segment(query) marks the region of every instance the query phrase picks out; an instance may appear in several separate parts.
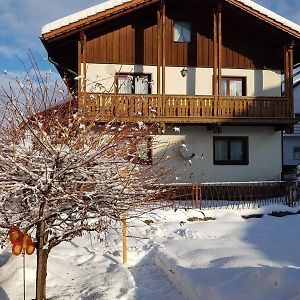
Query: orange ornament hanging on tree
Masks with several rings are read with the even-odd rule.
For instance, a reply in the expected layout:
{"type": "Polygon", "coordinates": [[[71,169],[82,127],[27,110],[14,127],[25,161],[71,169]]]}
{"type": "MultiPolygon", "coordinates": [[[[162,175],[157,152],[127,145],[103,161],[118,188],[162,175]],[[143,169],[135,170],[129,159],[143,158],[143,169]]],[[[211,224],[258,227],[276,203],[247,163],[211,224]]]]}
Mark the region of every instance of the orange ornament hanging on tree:
{"type": "Polygon", "coordinates": [[[17,256],[21,254],[22,253],[23,254],[32,255],[33,254],[35,250],[35,246],[31,238],[27,233],[23,234],[20,229],[15,227],[11,227],[9,231],[9,239],[12,244],[12,253],[17,256]]]}

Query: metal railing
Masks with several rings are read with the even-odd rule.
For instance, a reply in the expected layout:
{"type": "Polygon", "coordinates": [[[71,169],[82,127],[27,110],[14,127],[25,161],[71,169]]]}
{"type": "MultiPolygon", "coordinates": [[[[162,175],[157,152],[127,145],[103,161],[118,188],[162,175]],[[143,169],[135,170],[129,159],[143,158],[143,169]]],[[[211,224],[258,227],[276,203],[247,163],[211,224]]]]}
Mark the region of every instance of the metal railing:
{"type": "Polygon", "coordinates": [[[300,181],[264,181],[262,182],[247,182],[217,183],[187,184],[167,185],[163,187],[168,191],[168,199],[172,199],[171,203],[174,207],[207,209],[224,208],[237,208],[246,209],[259,207],[264,205],[275,204],[282,204],[290,206],[294,206],[300,203],[300,181]]]}

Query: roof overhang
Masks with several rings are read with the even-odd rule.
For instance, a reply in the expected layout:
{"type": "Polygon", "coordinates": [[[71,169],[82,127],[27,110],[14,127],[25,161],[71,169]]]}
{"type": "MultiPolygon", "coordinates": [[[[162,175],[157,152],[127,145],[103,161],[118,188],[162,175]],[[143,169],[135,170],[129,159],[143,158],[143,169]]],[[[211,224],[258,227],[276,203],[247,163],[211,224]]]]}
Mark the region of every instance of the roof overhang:
{"type": "MultiPolygon", "coordinates": [[[[91,26],[97,22],[109,20],[113,17],[117,17],[122,14],[125,14],[149,5],[160,2],[160,0],[110,0],[78,13],[66,17],[50,23],[44,26],[42,32],[42,39],[46,41],[58,38],[67,34],[73,33],[91,26]]],[[[223,0],[224,3],[228,3],[279,29],[295,38],[300,39],[300,26],[292,22],[261,6],[250,0],[223,0]]]]}
{"type": "MultiPolygon", "coordinates": [[[[80,19],[69,24],[63,25],[60,27],[55,28],[51,30],[51,29],[43,33],[41,38],[46,41],[51,40],[60,36],[62,36],[68,33],[73,33],[80,30],[90,26],[102,20],[107,20],[111,17],[116,17],[124,13],[130,12],[143,7],[146,7],[155,3],[159,3],[161,0],[128,0],[130,1],[112,7],[103,11],[97,12],[97,13],[80,19]]],[[[54,23],[53,22],[43,27],[43,28],[54,23]]],[[[58,22],[59,25],[59,19],[58,22]]],[[[48,27],[51,28],[51,26],[48,27]]]]}
{"type": "Polygon", "coordinates": [[[236,0],[224,0],[227,2],[252,15],[287,33],[299,39],[300,39],[300,26],[268,10],[263,7],[259,5],[253,5],[254,1],[236,0]],[[256,8],[260,8],[259,10],[256,8]],[[251,3],[252,5],[249,4],[251,3]]]}

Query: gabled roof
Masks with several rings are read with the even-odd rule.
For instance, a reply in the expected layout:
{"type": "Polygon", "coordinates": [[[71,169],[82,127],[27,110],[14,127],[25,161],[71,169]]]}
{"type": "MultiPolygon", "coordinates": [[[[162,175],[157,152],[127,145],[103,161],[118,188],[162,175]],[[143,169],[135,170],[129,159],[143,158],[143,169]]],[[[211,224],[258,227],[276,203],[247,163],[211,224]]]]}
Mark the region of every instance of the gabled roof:
{"type": "MultiPolygon", "coordinates": [[[[109,0],[102,3],[65,17],[45,25],[42,29],[42,34],[44,39],[51,39],[51,38],[65,33],[79,28],[97,21],[108,16],[127,10],[137,6],[141,6],[147,3],[156,3],[160,0],[109,0]]],[[[300,26],[293,22],[250,0],[224,0],[224,1],[241,9],[253,15],[258,18],[262,19],[268,23],[300,39],[300,26]]]]}

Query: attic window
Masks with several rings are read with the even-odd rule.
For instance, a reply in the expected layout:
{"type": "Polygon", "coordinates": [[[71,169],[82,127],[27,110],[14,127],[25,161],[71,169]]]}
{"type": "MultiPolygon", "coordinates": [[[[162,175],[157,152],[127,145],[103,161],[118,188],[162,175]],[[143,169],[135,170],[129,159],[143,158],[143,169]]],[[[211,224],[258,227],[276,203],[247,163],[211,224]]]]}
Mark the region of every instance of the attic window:
{"type": "Polygon", "coordinates": [[[189,22],[175,21],[174,20],[173,27],[173,38],[175,42],[191,42],[191,25],[189,22]]]}

